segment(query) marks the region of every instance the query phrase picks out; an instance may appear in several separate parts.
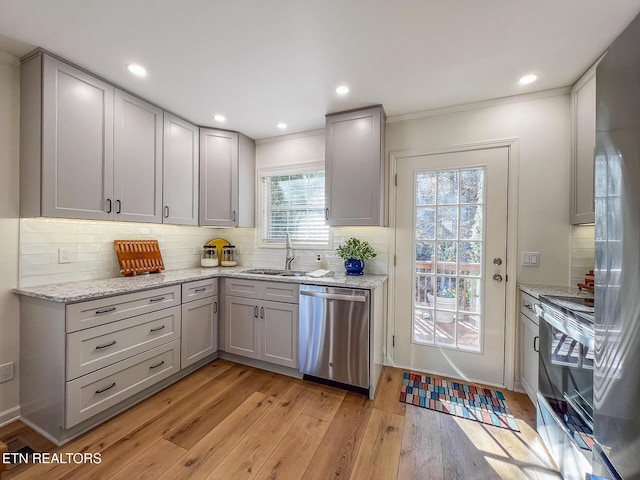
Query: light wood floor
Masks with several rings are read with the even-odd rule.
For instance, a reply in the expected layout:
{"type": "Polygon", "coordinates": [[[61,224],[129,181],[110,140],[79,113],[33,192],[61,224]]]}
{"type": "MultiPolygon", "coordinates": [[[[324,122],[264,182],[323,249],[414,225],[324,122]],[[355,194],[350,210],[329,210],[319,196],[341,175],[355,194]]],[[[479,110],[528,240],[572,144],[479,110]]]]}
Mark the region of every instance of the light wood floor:
{"type": "Polygon", "coordinates": [[[55,446],[18,421],[0,429],[0,439],[7,441],[17,437],[39,452],[102,453],[99,465],[52,464],[20,465],[2,474],[2,479],[182,479],[463,479],[560,479],[534,430],[535,410],[526,395],[504,392],[523,432],[518,433],[400,403],[398,399],[403,371],[385,367],[376,400],[372,402],[362,396],[220,360],[216,360],[179,382],[60,448],[55,446]]]}

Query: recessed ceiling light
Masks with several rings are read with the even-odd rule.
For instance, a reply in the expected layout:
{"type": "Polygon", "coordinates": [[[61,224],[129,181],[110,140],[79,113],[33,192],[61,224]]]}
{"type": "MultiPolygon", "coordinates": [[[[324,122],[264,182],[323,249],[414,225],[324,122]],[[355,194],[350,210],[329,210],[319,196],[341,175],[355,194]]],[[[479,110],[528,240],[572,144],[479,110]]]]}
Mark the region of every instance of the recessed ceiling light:
{"type": "Polygon", "coordinates": [[[280,129],[285,129],[287,128],[287,124],[283,122],[281,122],[277,124],[277,127],[280,129]]]}
{"type": "Polygon", "coordinates": [[[127,64],[126,67],[131,73],[137,76],[143,77],[147,74],[146,70],[143,66],[136,64],[127,64]]]}
{"type": "Polygon", "coordinates": [[[347,94],[349,91],[349,87],[345,85],[341,85],[336,88],[336,93],[340,94],[341,95],[347,94]]]}
{"type": "Polygon", "coordinates": [[[525,75],[520,78],[519,83],[521,85],[527,85],[532,83],[536,81],[539,77],[539,75],[535,73],[531,73],[526,75],[525,75]]]}
{"type": "Polygon", "coordinates": [[[226,120],[225,116],[224,116],[220,114],[216,114],[215,116],[214,114],[214,120],[218,121],[219,122],[225,122],[226,120]]]}

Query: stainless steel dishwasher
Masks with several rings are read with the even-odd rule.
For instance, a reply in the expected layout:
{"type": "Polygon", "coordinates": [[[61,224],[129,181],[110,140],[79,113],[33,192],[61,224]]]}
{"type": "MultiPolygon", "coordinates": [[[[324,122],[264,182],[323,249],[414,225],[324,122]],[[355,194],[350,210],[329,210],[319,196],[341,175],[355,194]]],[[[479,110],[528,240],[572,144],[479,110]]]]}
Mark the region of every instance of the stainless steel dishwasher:
{"type": "Polygon", "coordinates": [[[307,378],[331,381],[365,390],[369,390],[369,335],[370,327],[369,296],[370,292],[366,290],[328,287],[311,285],[300,285],[299,312],[300,317],[299,330],[300,335],[299,350],[300,370],[307,378]]]}

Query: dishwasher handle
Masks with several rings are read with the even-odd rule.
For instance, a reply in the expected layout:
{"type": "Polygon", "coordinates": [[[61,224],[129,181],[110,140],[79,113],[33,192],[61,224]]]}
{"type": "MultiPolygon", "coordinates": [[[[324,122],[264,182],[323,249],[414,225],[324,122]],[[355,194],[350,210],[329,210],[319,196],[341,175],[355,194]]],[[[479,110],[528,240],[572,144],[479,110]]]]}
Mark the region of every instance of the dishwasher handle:
{"type": "Polygon", "coordinates": [[[299,295],[302,295],[321,298],[331,300],[351,301],[364,303],[368,302],[366,296],[356,295],[349,295],[329,293],[301,290],[299,295]]]}

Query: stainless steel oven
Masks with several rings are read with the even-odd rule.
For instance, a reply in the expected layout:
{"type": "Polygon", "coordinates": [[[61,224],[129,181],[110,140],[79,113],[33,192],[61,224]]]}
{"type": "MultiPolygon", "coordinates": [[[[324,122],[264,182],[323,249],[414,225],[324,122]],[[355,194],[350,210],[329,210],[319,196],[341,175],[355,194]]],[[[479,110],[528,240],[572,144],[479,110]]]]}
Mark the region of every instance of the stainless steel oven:
{"type": "Polygon", "coordinates": [[[593,300],[569,297],[541,296],[536,308],[540,320],[539,367],[539,386],[537,400],[537,428],[545,444],[552,455],[565,479],[584,479],[586,473],[591,472],[591,460],[594,443],[593,438],[593,379],[594,357],[594,317],[593,300]]]}

